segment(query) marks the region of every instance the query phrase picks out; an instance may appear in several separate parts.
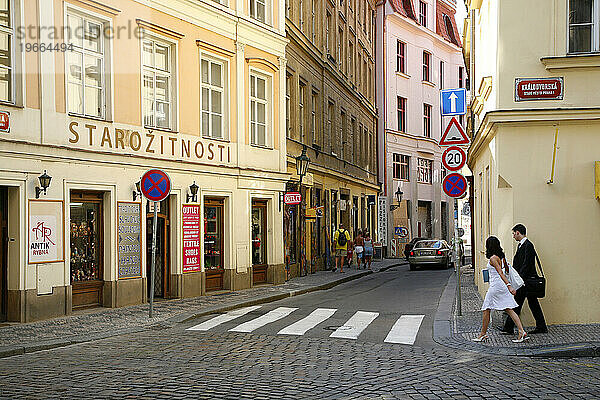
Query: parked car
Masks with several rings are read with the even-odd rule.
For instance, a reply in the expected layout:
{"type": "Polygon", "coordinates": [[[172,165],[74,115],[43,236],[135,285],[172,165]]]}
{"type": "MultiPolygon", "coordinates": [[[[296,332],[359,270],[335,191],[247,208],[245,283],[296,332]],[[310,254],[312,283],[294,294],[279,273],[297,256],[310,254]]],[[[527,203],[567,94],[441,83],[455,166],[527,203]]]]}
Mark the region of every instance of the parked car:
{"type": "Polygon", "coordinates": [[[416,237],[406,244],[404,249],[404,253],[406,260],[408,260],[409,254],[410,252],[413,248],[416,242],[423,240],[426,240],[426,238],[418,237],[416,237]]]}
{"type": "Polygon", "coordinates": [[[417,242],[416,242],[413,248],[409,253],[408,260],[410,264],[410,270],[415,270],[418,265],[437,265],[443,268],[449,268],[452,266],[451,257],[452,252],[450,247],[446,241],[442,240],[422,240],[417,242]]]}

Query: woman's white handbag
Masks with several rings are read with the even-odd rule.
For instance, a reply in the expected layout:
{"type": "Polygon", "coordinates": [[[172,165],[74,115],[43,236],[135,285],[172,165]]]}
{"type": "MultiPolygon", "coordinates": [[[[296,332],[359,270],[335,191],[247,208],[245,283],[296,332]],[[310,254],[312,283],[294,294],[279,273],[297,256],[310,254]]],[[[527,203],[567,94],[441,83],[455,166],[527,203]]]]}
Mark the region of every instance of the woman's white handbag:
{"type": "Polygon", "coordinates": [[[509,274],[508,279],[513,289],[517,290],[523,286],[524,286],[524,282],[520,275],[519,274],[513,267],[509,265],[509,274]]]}

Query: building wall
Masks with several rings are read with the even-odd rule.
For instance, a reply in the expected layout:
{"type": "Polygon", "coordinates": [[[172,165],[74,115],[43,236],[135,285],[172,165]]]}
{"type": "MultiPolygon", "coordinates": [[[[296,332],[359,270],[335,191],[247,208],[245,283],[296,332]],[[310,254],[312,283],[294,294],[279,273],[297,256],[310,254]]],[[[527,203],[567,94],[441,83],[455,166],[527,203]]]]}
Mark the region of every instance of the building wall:
{"type": "MultiPolygon", "coordinates": [[[[479,272],[485,265],[484,242],[488,235],[498,235],[510,261],[516,251],[516,244],[511,236],[511,229],[517,222],[527,226],[527,236],[534,244],[539,255],[547,281],[546,297],[540,300],[548,324],[571,323],[597,323],[600,319],[596,305],[599,298],[598,283],[600,278],[594,270],[598,253],[593,245],[600,235],[597,223],[600,211],[594,192],[594,164],[597,159],[598,138],[593,132],[598,131],[598,75],[600,71],[593,54],[567,55],[568,1],[551,2],[535,1],[525,4],[515,1],[503,2],[501,10],[493,1],[483,1],[480,9],[470,10],[475,13],[477,43],[497,39],[497,64],[493,75],[499,78],[492,83],[496,98],[492,95],[482,106],[475,129],[475,138],[469,153],[469,165],[473,171],[475,187],[475,206],[473,216],[476,256],[476,281],[482,294],[487,290],[479,272]],[[529,101],[516,102],[514,96],[515,78],[564,77],[564,100],[529,101]],[[498,22],[485,25],[480,23],[490,9],[495,11],[490,18],[498,22]],[[535,21],[526,18],[527,10],[538,10],[535,21]]],[[[485,70],[488,54],[474,50],[476,71],[485,70]]],[[[524,324],[534,323],[529,310],[525,306],[524,324]]]]}
{"type": "MultiPolygon", "coordinates": [[[[377,158],[375,91],[373,3],[365,0],[342,2],[313,2],[290,0],[286,25],[287,38],[291,41],[286,48],[288,101],[287,151],[289,168],[293,182],[297,182],[295,159],[305,147],[311,164],[302,184],[308,187],[304,204],[307,208],[318,206],[326,207],[320,221],[321,237],[321,255],[314,243],[317,226],[316,222],[306,222],[304,242],[312,244],[305,247],[307,260],[316,260],[312,270],[327,268],[325,240],[331,242],[331,235],[340,221],[346,222],[346,227],[353,235],[357,229],[368,228],[374,236],[376,207],[366,205],[366,196],[375,196],[379,191],[377,175],[377,158]],[[322,190],[322,200],[318,205],[315,199],[316,190],[322,190]],[[349,204],[339,205],[342,195],[349,200],[349,204]],[[357,210],[351,210],[355,196],[358,200],[357,210]],[[335,192],[338,204],[330,203],[335,192]],[[301,87],[304,87],[304,97],[301,101],[301,87]],[[358,223],[353,217],[354,213],[359,216],[358,223]],[[348,211],[339,211],[346,205],[348,211]]],[[[294,261],[290,267],[291,274],[302,273],[294,261]]],[[[300,226],[296,226],[299,235],[300,226]]]]}
{"type": "MultiPolygon", "coordinates": [[[[75,67],[67,59],[71,52],[20,51],[20,45],[43,43],[67,44],[61,39],[13,36],[15,83],[15,98],[0,103],[0,111],[10,112],[10,132],[0,133],[0,184],[9,187],[10,238],[8,261],[9,319],[23,321],[70,314],[72,306],[70,258],[70,196],[74,191],[83,190],[101,193],[103,218],[102,264],[104,287],[101,305],[112,307],[146,301],[146,200],[142,200],[141,248],[141,277],[131,280],[118,279],[117,202],[132,201],[135,184],[147,169],[160,168],[167,172],[171,180],[169,242],[170,259],[169,297],[191,297],[206,292],[204,263],[198,273],[184,273],[182,269],[182,208],[193,182],[199,186],[197,201],[204,216],[204,199],[222,197],[224,204],[224,289],[235,290],[252,286],[251,205],[253,200],[267,200],[267,262],[271,281],[281,279],[283,268],[282,215],[278,208],[279,196],[287,180],[285,125],[285,35],[282,20],[283,5],[276,1],[269,3],[267,23],[263,24],[250,16],[242,1],[221,5],[214,2],[156,1],[151,6],[134,1],[55,1],[38,3],[14,1],[14,29],[28,25],[50,28],[64,26],[66,16],[72,14],[99,21],[122,35],[103,39],[104,61],[101,77],[105,83],[103,91],[107,111],[98,118],[68,112],[69,99],[67,79],[75,67]],[[52,177],[50,188],[39,200],[61,200],[64,205],[64,235],[65,261],[46,264],[29,264],[27,256],[30,200],[34,199],[39,176],[44,170],[52,177]],[[165,42],[170,47],[172,126],[165,128],[144,125],[143,114],[142,46],[144,39],[133,34],[138,30],[165,42]],[[225,63],[223,123],[228,127],[223,139],[207,138],[202,125],[201,62],[206,56],[225,63]],[[267,78],[267,140],[264,146],[253,144],[250,134],[250,75],[254,71],[267,78]]],[[[202,238],[205,228],[200,224],[202,238]]]]}
{"type": "MultiPolygon", "coordinates": [[[[388,240],[393,240],[394,220],[409,220],[410,235],[402,240],[406,241],[418,236],[419,208],[419,201],[429,203],[431,208],[431,237],[442,238],[442,219],[448,220],[448,226],[453,226],[451,219],[454,202],[442,192],[441,185],[445,173],[442,169],[441,156],[443,149],[438,144],[445,127],[450,119],[440,115],[439,90],[459,87],[459,67],[464,67],[460,47],[450,42],[439,34],[434,24],[436,15],[442,11],[436,12],[436,2],[428,2],[427,26],[418,25],[418,8],[416,21],[404,15],[399,3],[387,2],[378,7],[378,23],[383,26],[382,39],[383,45],[377,57],[384,67],[379,70],[386,78],[378,82],[379,133],[380,137],[386,144],[384,169],[386,186],[385,190],[389,204],[397,204],[394,194],[399,188],[403,193],[403,199],[410,202],[406,215],[403,207],[394,210],[388,224],[388,240]],[[394,154],[410,156],[409,180],[394,178],[394,154]],[[417,183],[418,170],[416,161],[420,158],[433,161],[431,183],[417,183]],[[406,126],[400,131],[398,113],[398,96],[406,98],[406,126]],[[397,41],[405,43],[405,72],[399,72],[397,62],[397,41]],[[423,50],[431,53],[429,82],[423,81],[423,50]],[[431,106],[430,138],[425,136],[424,124],[424,103],[431,106]],[[447,213],[442,215],[442,202],[447,204],[447,213]],[[442,82],[440,82],[440,62],[443,62],[442,82]]],[[[451,232],[448,230],[444,239],[450,239],[451,232]]],[[[422,222],[422,235],[425,236],[425,226],[422,222]]],[[[453,8],[446,11],[453,17],[453,8]]]]}

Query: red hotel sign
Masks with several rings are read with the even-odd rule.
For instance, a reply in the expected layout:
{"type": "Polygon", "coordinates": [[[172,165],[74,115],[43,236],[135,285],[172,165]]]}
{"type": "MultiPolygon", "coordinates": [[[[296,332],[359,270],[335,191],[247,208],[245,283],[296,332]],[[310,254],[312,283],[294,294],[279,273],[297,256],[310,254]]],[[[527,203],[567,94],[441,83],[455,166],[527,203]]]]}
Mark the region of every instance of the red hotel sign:
{"type": "Polygon", "coordinates": [[[515,101],[540,100],[562,100],[563,96],[564,82],[562,77],[556,78],[534,78],[530,79],[524,78],[519,78],[515,79],[515,101]]]}
{"type": "Polygon", "coordinates": [[[300,204],[302,198],[300,193],[298,192],[286,192],[284,196],[284,202],[287,206],[288,205],[300,204]]]}

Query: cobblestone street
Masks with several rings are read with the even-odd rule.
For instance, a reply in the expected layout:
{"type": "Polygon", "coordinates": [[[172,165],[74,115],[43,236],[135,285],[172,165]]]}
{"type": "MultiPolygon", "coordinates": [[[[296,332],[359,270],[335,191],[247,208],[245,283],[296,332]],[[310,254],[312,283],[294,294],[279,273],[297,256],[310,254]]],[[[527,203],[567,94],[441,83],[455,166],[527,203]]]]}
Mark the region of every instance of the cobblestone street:
{"type": "Polygon", "coordinates": [[[537,360],[526,358],[485,356],[440,348],[436,349],[321,339],[279,337],[268,335],[220,334],[186,335],[180,325],[166,330],[151,330],[48,351],[0,359],[0,373],[3,377],[0,398],[112,398],[117,397],[147,399],[156,398],[255,399],[451,399],[497,398],[502,399],[594,399],[600,392],[600,362],[596,359],[564,360],[537,360]]]}

